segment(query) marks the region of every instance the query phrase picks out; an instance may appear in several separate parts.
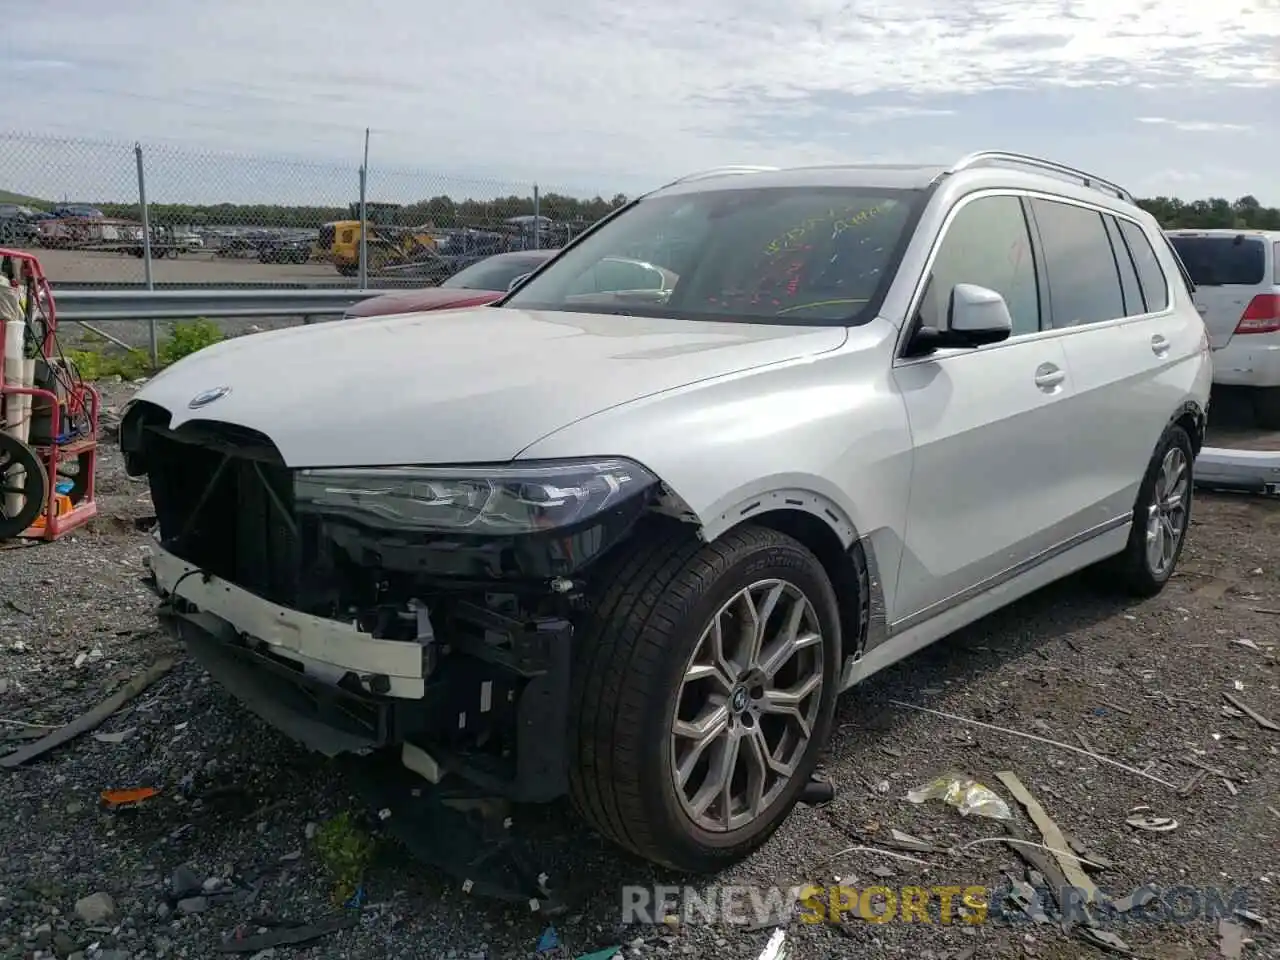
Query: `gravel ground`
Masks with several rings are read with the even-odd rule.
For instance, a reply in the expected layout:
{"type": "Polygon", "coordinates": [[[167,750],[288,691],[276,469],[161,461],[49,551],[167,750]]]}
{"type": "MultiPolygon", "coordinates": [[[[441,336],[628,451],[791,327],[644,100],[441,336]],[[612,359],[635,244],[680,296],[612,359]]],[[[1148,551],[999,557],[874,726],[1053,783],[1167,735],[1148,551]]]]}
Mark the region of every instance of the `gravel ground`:
{"type": "MultiPolygon", "coordinates": [[[[1224,711],[1224,693],[1280,721],[1275,640],[1280,634],[1280,505],[1262,500],[1201,495],[1179,573],[1160,597],[1140,604],[1110,600],[1079,579],[1054,586],[880,674],[844,701],[825,773],[838,790],[834,802],[797,809],[770,844],[713,883],[790,886],[806,884],[1002,886],[1025,867],[1002,843],[975,844],[962,853],[910,853],[928,866],[849,846],[884,848],[894,829],[950,847],[1004,833],[994,820],[962,816],[941,802],[908,803],[905,792],[950,769],[971,774],[1009,800],[1029,837],[1039,834],[993,773],[1014,770],[1059,826],[1112,864],[1096,874],[1097,884],[1119,897],[1140,885],[1247,888],[1250,909],[1270,924],[1235,919],[1248,938],[1243,957],[1279,956],[1280,734],[1224,711]],[[896,699],[1088,749],[1180,786],[1198,772],[1188,757],[1227,775],[1209,774],[1187,795],[1080,753],[894,706],[896,699]],[[1133,807],[1179,823],[1171,833],[1144,832],[1125,825],[1133,807]]],[[[56,544],[0,549],[0,738],[73,719],[162,655],[177,654],[176,668],[98,729],[0,776],[0,959],[75,954],[112,960],[215,956],[223,936],[332,915],[334,883],[309,828],[358,805],[348,781],[247,714],[155,628],[152,596],[140,583],[145,536],[134,523],[150,513],[144,487],[125,478],[118,457],[106,451],[98,485],[103,515],[88,529],[56,544]],[[141,786],[163,791],[136,809],[108,812],[98,803],[101,790],[141,786]]],[[[304,947],[277,947],[275,957],[420,958],[532,956],[546,923],[526,910],[467,897],[449,880],[385,841],[366,875],[358,924],[304,947]]],[[[534,821],[555,877],[566,877],[574,906],[556,925],[564,958],[619,944],[627,956],[757,958],[773,929],[697,923],[620,928],[621,884],[699,883],[657,872],[584,835],[567,810],[559,806],[516,816],[534,821]]],[[[1051,923],[872,923],[854,918],[840,925],[791,922],[787,934],[791,960],[880,954],[916,958],[1075,958],[1099,953],[1051,923]]],[[[1217,920],[1123,923],[1109,928],[1143,957],[1188,959],[1218,956],[1217,920]]],[[[119,405],[128,387],[108,386],[106,404],[119,405]]]]}

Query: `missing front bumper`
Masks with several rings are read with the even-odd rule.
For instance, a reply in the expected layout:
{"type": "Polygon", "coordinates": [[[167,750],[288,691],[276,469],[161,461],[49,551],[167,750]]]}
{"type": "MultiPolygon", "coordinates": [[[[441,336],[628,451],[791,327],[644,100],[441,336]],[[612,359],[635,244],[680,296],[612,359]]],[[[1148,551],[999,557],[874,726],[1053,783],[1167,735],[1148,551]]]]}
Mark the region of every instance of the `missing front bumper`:
{"type": "Polygon", "coordinates": [[[420,645],[403,641],[382,640],[343,623],[303,613],[269,602],[222,578],[205,574],[200,569],[156,544],[149,562],[162,597],[179,599],[203,613],[212,614],[272,653],[296,663],[307,677],[336,685],[355,679],[366,691],[393,698],[422,699],[427,671],[427,651],[420,645]]]}
{"type": "Polygon", "coordinates": [[[548,802],[567,792],[567,737],[571,628],[567,625],[544,636],[545,666],[534,677],[498,676],[504,669],[463,654],[451,657],[443,670],[428,672],[423,647],[409,642],[379,640],[349,626],[273,605],[158,548],[151,562],[157,591],[166,601],[161,617],[210,675],[263,721],[310,749],[328,756],[389,750],[410,744],[426,751],[441,776],[453,774],[494,796],[518,802],[548,802]],[[500,714],[512,748],[498,754],[459,746],[470,731],[497,722],[500,714]]]}

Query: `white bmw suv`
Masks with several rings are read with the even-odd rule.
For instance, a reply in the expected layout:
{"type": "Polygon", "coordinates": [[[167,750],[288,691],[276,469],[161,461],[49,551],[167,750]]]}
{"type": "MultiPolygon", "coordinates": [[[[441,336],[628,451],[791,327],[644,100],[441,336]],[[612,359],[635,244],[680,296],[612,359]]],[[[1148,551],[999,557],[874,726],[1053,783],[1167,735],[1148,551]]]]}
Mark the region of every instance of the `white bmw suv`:
{"type": "Polygon", "coordinates": [[[1071,572],[1096,565],[1138,596],[1158,593],[1174,570],[1189,526],[1193,463],[1202,441],[1212,373],[1209,342],[1180,264],[1155,221],[1114,184],[1041,159],[988,151],[942,167],[731,168],[690,176],[631,202],[578,238],[493,306],[288,329],[232,340],[186,358],[146,384],[126,413],[120,434],[131,473],[148,476],[159,523],[151,568],[171,625],[211,674],[267,721],[319,751],[388,755],[428,784],[456,784],[521,802],[566,795],[598,832],[649,860],[688,870],[713,870],[748,854],[769,836],[797,801],[831,732],[836,695],[958,628],[1071,572]]]}

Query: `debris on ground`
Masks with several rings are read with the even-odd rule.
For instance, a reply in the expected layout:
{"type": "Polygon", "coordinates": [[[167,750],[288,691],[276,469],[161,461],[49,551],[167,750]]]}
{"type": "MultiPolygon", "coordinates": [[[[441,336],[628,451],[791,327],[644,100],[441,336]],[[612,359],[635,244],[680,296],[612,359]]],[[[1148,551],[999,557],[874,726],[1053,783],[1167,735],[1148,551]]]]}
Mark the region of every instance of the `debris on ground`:
{"type": "Polygon", "coordinates": [[[159,789],[152,787],[104,790],[99,796],[103,807],[110,810],[119,810],[137,806],[159,794],[159,789]]]}
{"type": "Polygon", "coordinates": [[[941,800],[954,808],[963,816],[973,815],[1000,820],[1009,820],[1013,816],[1005,801],[987,787],[968,777],[955,773],[946,773],[928,783],[909,791],[905,797],[909,802],[918,804],[933,800],[941,800]]]}
{"type": "Polygon", "coordinates": [[[1089,757],[1101,763],[1112,766],[1176,790],[1178,786],[1168,782],[1145,771],[1079,747],[1009,728],[1003,727],[955,714],[948,713],[897,700],[889,700],[893,705],[990,730],[1025,739],[1031,740],[1089,757]]]}
{"type": "Polygon", "coordinates": [[[1132,955],[1133,951],[1121,938],[1112,933],[1093,926],[1085,926],[1080,929],[1081,938],[1105,951],[1122,955],[1132,955]]]}
{"type": "Polygon", "coordinates": [[[128,702],[139,695],[168,672],[174,666],[174,658],[166,657],[157,661],[149,668],[136,676],[107,699],[89,711],[55,730],[40,740],[0,758],[0,767],[14,768],[94,729],[128,702]]]}
{"type": "Polygon", "coordinates": [[[1110,901],[1107,906],[1109,910],[1120,913],[1125,913],[1144,906],[1159,898],[1159,891],[1154,885],[1148,884],[1136,889],[1124,897],[1110,901]]]}
{"type": "Polygon", "coordinates": [[[1063,835],[1067,841],[1069,847],[1078,857],[1081,863],[1086,867],[1092,867],[1099,870],[1110,870],[1114,865],[1110,860],[1097,853],[1070,834],[1064,831],[1063,835]]]}
{"type": "Polygon", "coordinates": [[[131,727],[120,731],[110,732],[96,732],[92,734],[93,738],[99,742],[113,744],[117,744],[122,743],[128,739],[136,732],[136,728],[131,727]]]}
{"type": "Polygon", "coordinates": [[[1220,919],[1218,925],[1218,932],[1219,940],[1218,949],[1220,956],[1226,960],[1236,960],[1241,957],[1244,946],[1252,942],[1247,936],[1247,931],[1240,925],[1224,919],[1220,919]]]}
{"type": "Polygon", "coordinates": [[[871,846],[859,845],[853,845],[842,849],[818,862],[815,866],[823,866],[841,857],[854,852],[862,852],[875,854],[892,859],[924,866],[934,866],[927,861],[912,857],[902,853],[896,853],[892,851],[871,846]]]}
{"type": "Polygon", "coordinates": [[[222,941],[218,949],[224,953],[254,953],[274,947],[307,943],[358,925],[359,915],[352,913],[346,913],[315,922],[283,925],[273,930],[242,937],[233,936],[222,941]]]}
{"type": "Polygon", "coordinates": [[[1250,718],[1259,726],[1270,731],[1280,732],[1280,725],[1259,713],[1232,695],[1224,692],[1223,696],[1234,708],[1250,718]]]}
{"type": "Polygon", "coordinates": [[[1057,824],[1049,816],[1039,802],[1012,771],[998,771],[995,775],[1024,808],[1041,833],[1045,843],[1058,863],[1070,884],[1083,892],[1087,903],[1097,901],[1098,891],[1092,880],[1083,869],[1077,856],[1070,851],[1068,843],[1057,824]]]}
{"type": "Polygon", "coordinates": [[[1202,781],[1209,776],[1207,771],[1201,769],[1192,774],[1187,783],[1179,790],[1179,794],[1183,796],[1188,796],[1195,791],[1202,781]]]}
{"type": "Polygon", "coordinates": [[[912,852],[931,853],[942,853],[946,851],[946,847],[921,839],[896,829],[891,829],[890,834],[892,838],[888,841],[881,841],[882,845],[890,848],[912,852]]]}
{"type": "Polygon", "coordinates": [[[800,795],[798,802],[811,806],[819,806],[831,802],[835,796],[835,786],[830,782],[813,777],[806,784],[800,795]]]}
{"type": "Polygon", "coordinates": [[[1259,926],[1265,927],[1269,926],[1269,921],[1264,917],[1257,913],[1244,908],[1237,908],[1232,912],[1237,916],[1259,926]]]}
{"type": "Polygon", "coordinates": [[[777,928],[770,937],[764,949],[759,955],[758,960],[786,960],[787,954],[785,947],[786,931],[782,928],[777,928]]]}
{"type": "Polygon", "coordinates": [[[1175,818],[1154,816],[1146,812],[1150,808],[1135,808],[1125,822],[1132,828],[1149,832],[1169,832],[1178,828],[1179,824],[1175,818]]]}
{"type": "Polygon", "coordinates": [[[1044,924],[1049,922],[1048,916],[1034,886],[1026,881],[1010,876],[1010,889],[1006,899],[1025,914],[1033,923],[1044,924]]]}
{"type": "Polygon", "coordinates": [[[559,949],[560,945],[560,941],[554,925],[550,925],[544,930],[540,936],[536,946],[537,953],[544,953],[559,949]]]}

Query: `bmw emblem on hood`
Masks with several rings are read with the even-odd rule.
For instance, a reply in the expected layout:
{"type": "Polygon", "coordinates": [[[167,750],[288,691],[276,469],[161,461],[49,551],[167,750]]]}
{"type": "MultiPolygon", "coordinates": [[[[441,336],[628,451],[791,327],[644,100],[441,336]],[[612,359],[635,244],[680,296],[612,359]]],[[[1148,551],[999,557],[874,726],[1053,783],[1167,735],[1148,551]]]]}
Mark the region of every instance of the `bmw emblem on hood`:
{"type": "Polygon", "coordinates": [[[189,401],[188,406],[191,409],[197,409],[202,408],[228,395],[231,391],[231,387],[227,386],[219,386],[204,391],[196,395],[189,401]]]}

